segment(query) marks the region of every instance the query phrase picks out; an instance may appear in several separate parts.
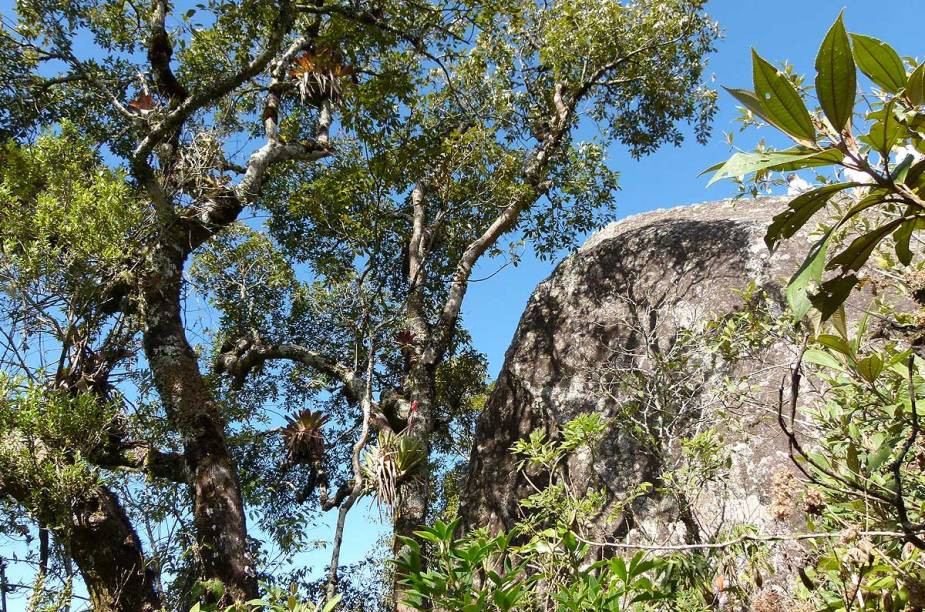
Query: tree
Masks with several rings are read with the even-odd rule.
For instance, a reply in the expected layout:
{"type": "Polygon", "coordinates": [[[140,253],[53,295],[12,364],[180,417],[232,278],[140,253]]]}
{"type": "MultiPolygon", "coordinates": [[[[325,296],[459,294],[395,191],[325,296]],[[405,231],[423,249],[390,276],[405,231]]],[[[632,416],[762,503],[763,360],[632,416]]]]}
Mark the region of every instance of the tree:
{"type": "MultiPolygon", "coordinates": [[[[475,264],[485,256],[507,252],[513,259],[518,241],[529,241],[540,256],[551,256],[606,219],[617,178],[605,165],[605,143],[575,142],[572,135],[582,119],[581,105],[588,105],[591,117],[601,122],[606,140],[621,141],[636,155],[646,154],[663,142],[680,142],[676,121],[695,119],[697,136],[704,137],[712,108],[712,93],[701,87],[702,63],[716,33],[713,23],[699,12],[700,3],[641,3],[631,6],[566,3],[543,9],[528,2],[510,5],[473,37],[469,54],[441,62],[433,93],[409,100],[400,123],[388,124],[374,115],[345,113],[345,122],[356,129],[357,146],[338,151],[330,168],[310,168],[302,175],[287,169],[278,190],[269,187],[265,204],[273,216],[270,229],[287,251],[302,256],[332,281],[360,278],[381,301],[381,321],[389,320],[378,343],[397,365],[394,379],[376,390],[381,400],[368,408],[380,428],[414,439],[425,456],[431,456],[434,437],[449,419],[436,382],[459,346],[459,313],[475,264]]],[[[430,498],[428,474],[404,482],[394,514],[395,534],[409,536],[425,521],[430,498]]],[[[258,348],[224,355],[230,370],[246,359],[255,364],[267,358],[292,358],[292,347],[264,343],[258,348]]],[[[346,375],[345,383],[355,384],[362,373],[340,363],[328,368],[346,375]]],[[[358,478],[353,483],[358,494],[363,484],[358,478]]]]}
{"type": "Polygon", "coordinates": [[[452,425],[468,420],[484,387],[484,362],[468,345],[459,312],[476,263],[528,241],[544,257],[570,245],[609,213],[617,176],[604,165],[606,144],[617,140],[638,156],[683,138],[676,124],[689,119],[702,140],[713,111],[713,93],[701,85],[704,62],[718,31],[697,0],[654,0],[624,4],[574,0],[541,7],[532,2],[454,4],[382,3],[208,3],[178,14],[170,4],[156,0],[149,6],[120,3],[20,3],[17,23],[4,25],[2,46],[11,99],[29,101],[7,107],[2,128],[9,137],[1,165],[5,350],[4,436],[9,439],[0,466],[2,489],[70,551],[98,608],[157,609],[168,598],[181,604],[196,598],[233,601],[256,597],[259,572],[245,508],[256,509],[261,528],[283,548],[297,549],[308,517],[304,501],[339,512],[328,591],[335,590],[344,517],[360,496],[372,492],[394,507],[395,533],[410,536],[432,505],[432,466],[454,444],[452,425]],[[175,540],[142,546],[132,519],[146,526],[167,516],[179,526],[175,540]],[[203,329],[184,310],[195,295],[207,297],[219,313],[218,329],[203,329]],[[285,428],[267,428],[267,408],[280,403],[319,409],[297,410],[285,428]],[[576,130],[590,119],[602,128],[599,143],[577,143],[576,130]],[[120,555],[101,549],[103,528],[122,533],[120,555]],[[78,501],[102,522],[53,512],[78,501]],[[267,223],[241,221],[244,210],[269,212],[267,223]],[[160,588],[164,564],[177,579],[171,589],[160,588]],[[190,343],[191,332],[206,336],[199,348],[190,343]],[[68,419],[85,413],[80,429],[68,419]]]}

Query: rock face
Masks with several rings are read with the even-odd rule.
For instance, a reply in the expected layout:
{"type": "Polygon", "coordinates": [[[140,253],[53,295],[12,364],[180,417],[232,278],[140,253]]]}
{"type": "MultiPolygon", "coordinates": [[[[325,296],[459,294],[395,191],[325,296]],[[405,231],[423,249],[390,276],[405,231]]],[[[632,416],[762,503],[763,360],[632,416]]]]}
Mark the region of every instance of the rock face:
{"type": "MultiPolygon", "coordinates": [[[[636,215],[600,230],[535,290],[521,319],[490,400],[479,421],[463,503],[466,524],[508,528],[519,518],[518,501],[531,492],[517,469],[509,447],[538,428],[555,437],[563,424],[579,414],[596,411],[610,418],[608,434],[595,457],[575,457],[568,462],[569,479],[578,486],[608,489],[617,505],[642,482],[657,482],[667,462],[645,448],[622,413],[620,395],[602,391],[602,373],[622,358],[636,359],[644,343],[654,343],[653,351],[669,351],[679,329],[730,313],[743,306],[740,291],[751,283],[764,289],[782,309],[784,286],[810,246],[805,235],[787,241],[771,256],[762,240],[770,220],[786,203],[787,199],[767,198],[747,201],[723,201],[636,215]]],[[[697,403],[696,413],[686,424],[690,436],[706,424],[718,428],[730,457],[722,478],[680,500],[652,492],[637,499],[622,520],[601,521],[597,537],[662,543],[707,540],[734,523],[748,523],[768,532],[794,528],[802,520],[795,506],[800,490],[777,419],[778,388],[793,359],[794,347],[775,345],[736,368],[759,373],[748,380],[752,401],[734,405],[712,393],[710,386],[728,372],[711,371],[684,401],[697,403]]]]}

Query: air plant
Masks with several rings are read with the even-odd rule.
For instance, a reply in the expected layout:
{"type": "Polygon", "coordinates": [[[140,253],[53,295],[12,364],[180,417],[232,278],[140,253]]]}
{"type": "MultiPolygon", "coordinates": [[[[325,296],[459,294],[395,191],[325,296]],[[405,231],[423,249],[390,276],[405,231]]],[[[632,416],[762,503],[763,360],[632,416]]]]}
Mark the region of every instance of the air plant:
{"type": "Polygon", "coordinates": [[[362,468],[366,491],[376,496],[380,511],[390,512],[398,500],[398,487],[400,482],[410,476],[424,460],[423,448],[415,439],[385,431],[379,431],[378,444],[367,450],[364,456],[362,468]]]}
{"type": "Polygon", "coordinates": [[[287,425],[280,430],[287,450],[287,460],[290,465],[304,464],[313,465],[322,460],[325,450],[323,427],[329,418],[321,412],[305,409],[294,415],[287,418],[287,425]]]}
{"type": "Polygon", "coordinates": [[[344,63],[339,53],[328,49],[321,49],[313,53],[306,51],[295,58],[289,74],[297,79],[300,94],[304,102],[316,101],[322,99],[328,99],[335,103],[342,94],[342,82],[345,77],[352,77],[355,73],[353,67],[344,63]]]}

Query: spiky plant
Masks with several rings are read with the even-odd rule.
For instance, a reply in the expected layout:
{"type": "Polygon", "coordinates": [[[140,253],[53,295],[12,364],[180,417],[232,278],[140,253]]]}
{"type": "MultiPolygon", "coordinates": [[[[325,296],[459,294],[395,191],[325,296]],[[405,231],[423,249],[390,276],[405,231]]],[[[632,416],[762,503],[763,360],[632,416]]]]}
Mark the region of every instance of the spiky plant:
{"type": "Polygon", "coordinates": [[[303,102],[316,102],[321,99],[327,98],[332,102],[337,102],[343,93],[343,80],[356,74],[353,67],[345,63],[340,54],[328,49],[320,49],[313,52],[305,52],[295,57],[290,74],[296,79],[303,102]]]}
{"type": "Polygon", "coordinates": [[[321,461],[325,450],[323,427],[329,418],[321,412],[305,409],[294,415],[287,417],[287,425],[280,430],[287,450],[287,460],[290,465],[303,464],[311,465],[321,461]]]}
{"type": "Polygon", "coordinates": [[[424,459],[424,453],[420,443],[411,438],[380,430],[378,444],[367,450],[364,456],[363,471],[366,491],[376,496],[380,512],[390,513],[397,501],[399,483],[414,472],[424,459]]]}

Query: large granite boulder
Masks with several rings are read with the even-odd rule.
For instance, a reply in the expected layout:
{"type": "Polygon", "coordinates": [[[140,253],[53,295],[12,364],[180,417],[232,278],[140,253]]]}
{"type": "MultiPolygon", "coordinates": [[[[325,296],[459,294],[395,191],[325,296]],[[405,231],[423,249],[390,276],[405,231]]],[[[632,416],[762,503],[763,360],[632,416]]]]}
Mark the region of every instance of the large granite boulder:
{"type": "MultiPolygon", "coordinates": [[[[613,418],[607,437],[594,457],[578,456],[568,462],[569,477],[576,486],[605,488],[617,504],[641,482],[657,480],[667,461],[643,447],[628,421],[620,421],[620,397],[601,391],[601,373],[616,355],[636,355],[641,342],[650,342],[646,329],[655,335],[656,350],[667,350],[678,330],[706,320],[719,318],[743,307],[741,291],[750,284],[763,289],[782,312],[784,287],[811,244],[804,234],[782,244],[772,256],[762,240],[772,217],[786,205],[786,198],[765,198],[756,200],[722,201],[647,213],[625,219],[596,232],[579,251],[564,260],[534,292],[521,319],[492,394],[478,424],[462,506],[466,525],[512,526],[521,511],[517,502],[531,492],[509,449],[517,440],[540,428],[554,438],[562,425],[579,414],[596,411],[613,418]]],[[[626,520],[601,521],[596,537],[642,542],[681,543],[709,539],[734,524],[748,523],[767,533],[798,529],[804,518],[799,506],[803,489],[789,457],[787,443],[777,424],[777,392],[793,360],[794,347],[776,343],[744,363],[717,365],[716,359],[704,360],[702,366],[714,368],[696,388],[689,401],[699,401],[701,413],[689,421],[690,433],[719,413],[710,426],[718,427],[731,459],[720,481],[711,482],[682,500],[652,492],[634,501],[626,520]],[[749,372],[748,399],[734,406],[710,390],[711,383],[735,373],[749,372]]],[[[774,563],[788,565],[800,551],[782,546],[774,563]]]]}

